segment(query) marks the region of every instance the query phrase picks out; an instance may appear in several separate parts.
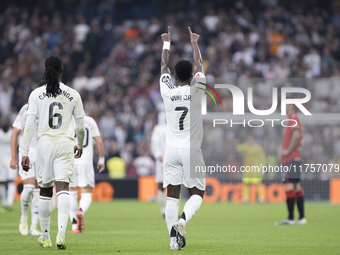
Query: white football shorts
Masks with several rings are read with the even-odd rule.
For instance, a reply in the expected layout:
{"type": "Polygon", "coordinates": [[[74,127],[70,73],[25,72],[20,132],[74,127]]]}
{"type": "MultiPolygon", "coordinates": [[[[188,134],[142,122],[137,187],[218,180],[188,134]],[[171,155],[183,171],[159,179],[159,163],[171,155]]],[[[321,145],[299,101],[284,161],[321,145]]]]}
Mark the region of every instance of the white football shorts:
{"type": "Polygon", "coordinates": [[[166,188],[169,184],[174,185],[178,185],[183,184],[185,187],[190,188],[196,187],[200,190],[205,190],[205,173],[201,172],[195,172],[196,166],[200,166],[201,167],[205,166],[204,160],[203,158],[201,149],[185,148],[167,148],[165,153],[164,160],[164,178],[163,187],[166,188]]]}
{"type": "Polygon", "coordinates": [[[163,169],[163,162],[161,162],[158,160],[156,160],[156,168],[155,179],[156,183],[163,183],[163,176],[164,178],[163,169]]]}
{"type": "Polygon", "coordinates": [[[85,187],[88,185],[94,188],[95,184],[95,179],[94,168],[92,164],[90,165],[75,165],[75,168],[73,178],[73,183],[70,183],[69,187],[74,187],[72,188],[79,187],[85,187]]]}
{"type": "Polygon", "coordinates": [[[74,141],[68,138],[46,138],[38,140],[37,147],[37,156],[35,164],[36,168],[36,178],[38,183],[40,187],[47,188],[53,186],[55,181],[68,182],[70,183],[73,182],[74,162],[74,141]]]}

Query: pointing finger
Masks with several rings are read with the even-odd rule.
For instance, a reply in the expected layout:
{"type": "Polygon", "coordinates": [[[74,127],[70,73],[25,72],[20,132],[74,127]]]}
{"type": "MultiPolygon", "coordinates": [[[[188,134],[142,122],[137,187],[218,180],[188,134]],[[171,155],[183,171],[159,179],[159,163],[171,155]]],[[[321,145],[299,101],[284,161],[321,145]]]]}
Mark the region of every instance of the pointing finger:
{"type": "Polygon", "coordinates": [[[168,28],[168,34],[171,35],[171,30],[169,25],[168,28]]]}
{"type": "Polygon", "coordinates": [[[189,33],[192,34],[191,28],[189,27],[188,26],[189,33]]]}

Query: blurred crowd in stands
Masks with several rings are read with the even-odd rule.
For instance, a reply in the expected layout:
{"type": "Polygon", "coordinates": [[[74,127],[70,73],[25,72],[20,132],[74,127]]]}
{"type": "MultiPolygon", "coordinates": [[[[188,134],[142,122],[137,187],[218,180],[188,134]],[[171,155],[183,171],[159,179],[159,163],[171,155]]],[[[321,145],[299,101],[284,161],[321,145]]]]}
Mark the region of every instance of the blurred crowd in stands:
{"type": "MultiPolygon", "coordinates": [[[[2,0],[0,6],[0,114],[14,119],[20,107],[27,102],[28,96],[42,78],[44,59],[50,55],[60,55],[64,65],[63,82],[79,91],[83,99],[85,111],[97,121],[104,141],[108,159],[117,157],[124,160],[112,166],[125,168],[125,173],[120,177],[152,173],[154,168],[148,160],[136,165],[134,160],[139,157],[150,157],[150,136],[157,119],[157,113],[164,110],[159,88],[160,60],[162,45],[160,36],[170,24],[172,33],[170,67],[174,73],[174,65],[181,59],[193,60],[187,27],[191,26],[193,32],[200,34],[199,44],[203,56],[205,69],[208,79],[213,82],[219,79],[274,79],[299,78],[295,86],[313,89],[313,97],[308,109],[315,113],[337,113],[340,109],[340,13],[340,2],[336,1],[240,0],[223,1],[219,0],[205,1],[201,0],[159,1],[108,0],[104,1],[78,0],[38,1],[2,0]],[[309,78],[329,78],[316,80],[311,88],[308,84],[309,78]]],[[[255,102],[262,103],[261,96],[269,92],[274,83],[261,82],[262,86],[255,86],[255,102]]],[[[340,137],[338,133],[327,145],[338,151],[340,137]]],[[[282,133],[276,132],[275,140],[280,142],[282,133]]],[[[324,149],[317,154],[323,153],[325,158],[328,151],[324,149]]]]}

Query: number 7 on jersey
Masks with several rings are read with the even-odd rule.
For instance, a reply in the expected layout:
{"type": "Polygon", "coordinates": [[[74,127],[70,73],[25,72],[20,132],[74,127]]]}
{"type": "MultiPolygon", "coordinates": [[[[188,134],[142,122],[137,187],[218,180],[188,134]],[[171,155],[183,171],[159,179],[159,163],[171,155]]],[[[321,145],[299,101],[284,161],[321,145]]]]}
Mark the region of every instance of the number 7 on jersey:
{"type": "Polygon", "coordinates": [[[188,112],[188,108],[186,107],[177,107],[176,106],[175,111],[183,111],[183,112],[180,118],[179,119],[179,130],[184,130],[184,125],[183,123],[186,116],[188,112]]]}

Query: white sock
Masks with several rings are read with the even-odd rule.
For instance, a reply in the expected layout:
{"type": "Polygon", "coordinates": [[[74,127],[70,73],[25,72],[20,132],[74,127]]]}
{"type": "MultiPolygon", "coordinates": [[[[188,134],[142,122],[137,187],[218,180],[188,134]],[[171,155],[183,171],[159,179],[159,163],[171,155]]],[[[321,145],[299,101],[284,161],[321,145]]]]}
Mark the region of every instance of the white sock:
{"type": "Polygon", "coordinates": [[[7,199],[7,200],[6,206],[10,206],[9,207],[13,205],[14,199],[16,192],[16,186],[13,181],[9,181],[11,182],[8,182],[7,199]]]}
{"type": "Polygon", "coordinates": [[[72,224],[72,230],[78,229],[77,228],[77,226],[76,213],[78,209],[78,200],[77,202],[78,196],[78,191],[69,191],[70,201],[70,220],[72,224]]]}
{"type": "Polygon", "coordinates": [[[5,183],[0,183],[0,197],[2,201],[2,205],[5,206],[6,206],[6,187],[5,183]]]}
{"type": "Polygon", "coordinates": [[[23,186],[23,190],[21,194],[20,201],[21,199],[21,213],[22,211],[21,218],[24,219],[28,219],[28,216],[29,206],[31,202],[31,199],[34,188],[34,185],[30,184],[24,184],[23,186]]]}
{"type": "Polygon", "coordinates": [[[162,216],[165,213],[166,199],[164,192],[164,189],[163,191],[161,190],[157,190],[157,202],[160,208],[162,216]]]}
{"type": "Polygon", "coordinates": [[[165,209],[165,217],[169,234],[170,236],[172,226],[178,219],[178,205],[179,199],[176,199],[171,197],[167,197],[167,201],[165,209]]]}
{"type": "Polygon", "coordinates": [[[70,203],[69,192],[65,190],[64,190],[57,192],[58,204],[58,235],[56,236],[61,236],[65,238],[65,233],[67,226],[69,213],[70,207],[70,203]]]}
{"type": "Polygon", "coordinates": [[[50,239],[50,226],[51,206],[51,198],[49,197],[40,196],[39,203],[39,218],[41,229],[42,235],[44,240],[49,239],[50,239]]]}
{"type": "Polygon", "coordinates": [[[185,204],[183,211],[183,212],[185,215],[185,219],[181,218],[184,216],[181,217],[180,222],[181,223],[185,226],[187,222],[189,222],[198,210],[200,207],[202,203],[202,197],[198,195],[194,194],[196,195],[192,195],[189,199],[185,204]]]}
{"type": "Polygon", "coordinates": [[[79,207],[81,210],[84,215],[85,213],[89,208],[91,204],[92,198],[92,193],[83,193],[82,192],[81,197],[79,204],[79,207]]]}
{"type": "Polygon", "coordinates": [[[39,203],[40,189],[38,188],[33,190],[33,196],[31,204],[31,229],[33,228],[37,228],[37,226],[39,218],[39,203]]]}

